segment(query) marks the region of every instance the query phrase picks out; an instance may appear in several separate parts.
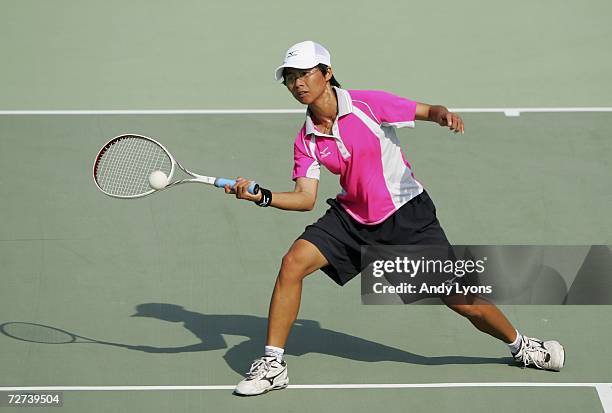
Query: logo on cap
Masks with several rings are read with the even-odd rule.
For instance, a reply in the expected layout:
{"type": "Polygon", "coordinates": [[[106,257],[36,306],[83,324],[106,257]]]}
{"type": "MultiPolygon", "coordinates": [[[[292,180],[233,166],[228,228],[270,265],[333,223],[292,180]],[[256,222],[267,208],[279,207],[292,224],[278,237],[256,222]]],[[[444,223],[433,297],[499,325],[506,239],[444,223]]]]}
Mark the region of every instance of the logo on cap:
{"type": "Polygon", "coordinates": [[[298,52],[297,54],[297,51],[290,51],[289,53],[288,51],[287,58],[297,56],[298,52]]]}

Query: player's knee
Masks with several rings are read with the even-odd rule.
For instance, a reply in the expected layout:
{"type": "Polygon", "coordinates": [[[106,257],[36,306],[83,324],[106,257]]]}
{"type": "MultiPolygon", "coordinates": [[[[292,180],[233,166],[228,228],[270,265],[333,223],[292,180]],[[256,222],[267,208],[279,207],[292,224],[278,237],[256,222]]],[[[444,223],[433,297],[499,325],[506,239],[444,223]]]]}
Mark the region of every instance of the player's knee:
{"type": "Polygon", "coordinates": [[[305,260],[293,251],[289,251],[282,259],[281,269],[279,275],[279,280],[282,282],[292,282],[301,281],[306,275],[306,263],[303,261],[305,260]]]}

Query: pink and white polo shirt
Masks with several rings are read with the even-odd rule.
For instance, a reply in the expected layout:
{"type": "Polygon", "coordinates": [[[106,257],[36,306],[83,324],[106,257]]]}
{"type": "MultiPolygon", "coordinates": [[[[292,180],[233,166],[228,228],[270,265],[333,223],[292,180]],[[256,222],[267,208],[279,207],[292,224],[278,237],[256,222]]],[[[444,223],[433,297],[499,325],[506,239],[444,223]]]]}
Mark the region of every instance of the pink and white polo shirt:
{"type": "Polygon", "coordinates": [[[337,200],[354,219],[363,224],[372,225],[382,222],[408,201],[423,192],[423,187],[414,177],[411,166],[406,160],[395,132],[395,128],[406,127],[414,127],[416,102],[382,91],[346,90],[335,87],[338,103],[338,115],[333,125],[331,135],[319,133],[308,113],[304,124],[296,137],[294,145],[294,158],[293,179],[304,177],[319,179],[321,163],[333,174],[340,175],[340,184],[343,191],[337,195],[337,200]]]}

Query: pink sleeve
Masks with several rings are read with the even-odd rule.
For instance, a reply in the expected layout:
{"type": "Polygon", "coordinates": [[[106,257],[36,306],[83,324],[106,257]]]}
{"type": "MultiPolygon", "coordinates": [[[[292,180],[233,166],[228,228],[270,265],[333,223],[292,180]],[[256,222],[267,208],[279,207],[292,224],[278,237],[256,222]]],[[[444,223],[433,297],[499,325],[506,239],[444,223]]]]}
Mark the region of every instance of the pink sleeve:
{"type": "Polygon", "coordinates": [[[417,102],[383,91],[362,91],[359,98],[366,103],[378,122],[382,124],[398,127],[414,127],[414,123],[415,119],[417,102]]]}
{"type": "Polygon", "coordinates": [[[310,153],[308,146],[307,138],[306,138],[301,131],[296,138],[294,145],[294,164],[292,178],[294,180],[301,177],[313,178],[318,180],[320,176],[320,166],[318,162],[310,153]]]}

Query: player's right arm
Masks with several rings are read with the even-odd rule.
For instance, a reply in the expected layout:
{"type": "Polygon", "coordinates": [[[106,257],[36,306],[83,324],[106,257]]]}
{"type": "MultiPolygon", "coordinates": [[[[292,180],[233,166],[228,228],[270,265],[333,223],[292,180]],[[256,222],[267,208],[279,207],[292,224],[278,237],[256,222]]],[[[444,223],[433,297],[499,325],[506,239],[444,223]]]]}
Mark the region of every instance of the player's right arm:
{"type": "MultiPolygon", "coordinates": [[[[319,180],[312,178],[300,177],[295,180],[295,186],[293,192],[272,192],[272,199],[270,206],[283,210],[298,211],[309,211],[313,209],[316,201],[319,180]]],[[[261,200],[262,194],[253,195],[248,192],[249,181],[238,176],[234,189],[237,198],[257,202],[261,200]]],[[[232,193],[229,187],[226,187],[226,193],[232,193]]]]}
{"type": "Polygon", "coordinates": [[[310,211],[315,207],[319,180],[312,178],[302,177],[296,179],[294,190],[293,192],[273,192],[271,206],[284,210],[303,211],[310,211]]]}

